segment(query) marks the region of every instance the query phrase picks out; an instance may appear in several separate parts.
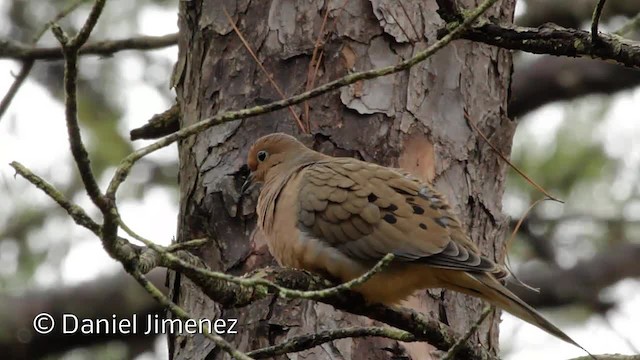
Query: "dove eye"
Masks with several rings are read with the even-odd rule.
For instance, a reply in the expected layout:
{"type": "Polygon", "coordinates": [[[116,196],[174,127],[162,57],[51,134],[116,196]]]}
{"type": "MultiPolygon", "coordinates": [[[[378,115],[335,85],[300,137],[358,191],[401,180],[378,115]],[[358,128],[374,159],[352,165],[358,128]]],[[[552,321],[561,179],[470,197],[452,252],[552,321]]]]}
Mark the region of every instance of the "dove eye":
{"type": "Polygon", "coordinates": [[[257,158],[259,162],[261,162],[265,161],[268,156],[268,153],[265,151],[259,151],[257,154],[257,158]]]}

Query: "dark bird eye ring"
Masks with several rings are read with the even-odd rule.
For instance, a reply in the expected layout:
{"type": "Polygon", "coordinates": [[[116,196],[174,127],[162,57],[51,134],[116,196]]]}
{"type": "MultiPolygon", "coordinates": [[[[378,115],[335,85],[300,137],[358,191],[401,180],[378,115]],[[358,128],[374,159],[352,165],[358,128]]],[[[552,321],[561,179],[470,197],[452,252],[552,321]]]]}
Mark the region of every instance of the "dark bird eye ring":
{"type": "Polygon", "coordinates": [[[257,153],[257,157],[258,161],[262,162],[265,161],[268,155],[269,154],[265,151],[260,151],[257,153]]]}

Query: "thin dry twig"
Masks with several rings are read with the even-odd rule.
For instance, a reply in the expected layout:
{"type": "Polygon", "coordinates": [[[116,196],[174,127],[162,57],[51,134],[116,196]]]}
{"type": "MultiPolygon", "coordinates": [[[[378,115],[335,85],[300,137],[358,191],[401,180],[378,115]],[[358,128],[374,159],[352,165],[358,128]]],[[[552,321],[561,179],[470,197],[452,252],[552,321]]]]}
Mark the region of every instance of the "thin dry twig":
{"type": "MultiPolygon", "coordinates": [[[[329,3],[326,3],[326,8],[318,35],[315,42],[314,47],[308,69],[307,74],[306,91],[310,90],[313,86],[317,72],[322,57],[322,53],[321,51],[318,57],[318,51],[321,47],[321,42],[324,36],[324,31],[326,23],[328,18],[329,12],[329,3]]],[[[311,129],[310,118],[309,110],[310,110],[308,101],[303,102],[304,118],[306,122],[307,130],[310,131],[311,129]]]]}
{"type": "Polygon", "coordinates": [[[528,182],[537,189],[545,195],[550,199],[556,201],[560,203],[564,203],[563,201],[553,196],[547,192],[544,188],[539,185],[527,175],[517,167],[501,153],[501,151],[494,146],[485,135],[477,126],[474,121],[470,117],[465,109],[464,116],[468,123],[482,138],[494,151],[497,155],[519,174],[528,182]]]}
{"type": "MultiPolygon", "coordinates": [[[[236,25],[224,6],[222,9],[234,31],[238,36],[243,44],[254,60],[259,67],[265,75],[274,89],[278,92],[282,99],[286,99],[286,96],[275,81],[272,75],[268,72],[251,47],[236,25]]],[[[306,129],[301,120],[295,111],[292,106],[288,106],[289,111],[296,122],[299,128],[302,133],[307,133],[310,131],[306,129]]]]}
{"type": "Polygon", "coordinates": [[[540,288],[535,288],[521,281],[511,269],[508,254],[509,254],[509,250],[514,241],[515,237],[524,221],[529,213],[533,210],[533,208],[543,201],[551,199],[545,197],[537,200],[531,204],[525,212],[520,218],[516,224],[512,233],[510,237],[506,243],[506,252],[505,250],[506,257],[505,266],[517,284],[535,292],[540,293],[540,288]]]}
{"type": "Polygon", "coordinates": [[[391,10],[389,9],[388,13],[392,18],[396,24],[400,29],[403,34],[407,39],[407,42],[411,43],[413,42],[412,39],[405,30],[404,28],[397,19],[391,10]]]}
{"type": "Polygon", "coordinates": [[[0,121],[13,100],[19,89],[22,85],[28,76],[30,72],[33,67],[35,61],[32,60],[28,60],[23,63],[19,73],[15,77],[14,81],[5,95],[0,102],[0,121]]]}
{"type": "Polygon", "coordinates": [[[420,38],[420,34],[417,30],[410,16],[403,3],[403,0],[398,0],[398,4],[399,4],[405,16],[410,24],[416,36],[416,40],[417,42],[420,38]]]}
{"type": "Polygon", "coordinates": [[[185,261],[174,255],[165,248],[139,235],[126,225],[122,219],[118,214],[117,219],[118,223],[125,232],[133,238],[140,241],[150,248],[163,256],[166,260],[185,269],[188,269],[210,278],[227,281],[240,285],[252,287],[263,286],[275,290],[279,296],[292,299],[302,299],[317,300],[335,296],[340,293],[354,288],[369,280],[372,276],[380,272],[390,264],[395,256],[392,254],[387,254],[365,273],[356,278],[341,284],[326,289],[309,291],[302,291],[285,288],[265,279],[257,278],[245,278],[214,271],[193,265],[185,261]]]}
{"type": "MultiPolygon", "coordinates": [[[[177,45],[177,32],[160,36],[135,36],[128,38],[113,40],[107,40],[87,43],[78,50],[78,55],[110,56],[119,51],[132,50],[152,50],[177,45]]],[[[62,59],[64,58],[63,50],[59,47],[35,47],[9,40],[0,40],[0,58],[19,60],[23,61],[30,60],[39,60],[50,61],[62,59]]]]}
{"type": "Polygon", "coordinates": [[[81,207],[68,200],[61,192],[56,189],[52,185],[17,161],[13,161],[9,165],[21,176],[41,190],[52,199],[69,214],[75,223],[90,230],[95,234],[99,236],[101,229],[100,225],[93,220],[81,207]]]}

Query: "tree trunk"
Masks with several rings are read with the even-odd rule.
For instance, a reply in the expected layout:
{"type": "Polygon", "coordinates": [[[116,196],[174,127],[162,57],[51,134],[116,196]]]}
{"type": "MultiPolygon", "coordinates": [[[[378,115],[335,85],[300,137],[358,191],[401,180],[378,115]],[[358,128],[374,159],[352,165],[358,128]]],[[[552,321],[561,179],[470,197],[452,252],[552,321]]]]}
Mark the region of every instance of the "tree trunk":
{"type": "MultiPolygon", "coordinates": [[[[255,227],[254,201],[240,201],[241,170],[249,145],[260,136],[278,131],[294,134],[316,149],[332,155],[357,157],[372,162],[404,168],[435,184],[448,198],[474,239],[488,256],[502,258],[506,220],[500,209],[505,182],[505,164],[464,120],[465,110],[503,154],[509,154],[515,125],[505,115],[512,66],[510,52],[466,41],[456,41],[411,70],[359,83],[309,101],[309,120],[312,135],[301,135],[288,109],[218,126],[180,142],[180,195],[179,242],[210,235],[215,244],[198,253],[212,268],[237,275],[273,263],[262,234],[255,227]]],[[[304,91],[311,57],[327,9],[323,54],[315,83],[320,84],[354,72],[398,63],[437,40],[436,32],[442,25],[435,1],[403,1],[406,12],[393,0],[315,1],[237,1],[195,0],[180,2],[180,56],[174,75],[183,127],[222,111],[243,108],[281,99],[229,23],[222,8],[228,12],[261,62],[287,96],[304,91]]],[[[239,318],[238,334],[224,336],[242,351],[279,343],[292,336],[348,326],[372,324],[371,320],[340,312],[327,305],[306,301],[264,300],[242,309],[221,309],[180,274],[169,276],[173,299],[195,318],[239,318]]],[[[381,338],[342,339],[304,352],[307,359],[352,359],[429,358],[430,347],[424,343],[404,344],[381,338]]],[[[439,319],[463,334],[476,320],[483,302],[452,292],[434,289],[417,294],[405,304],[439,319]]],[[[174,359],[228,358],[202,335],[177,335],[170,337],[170,353],[174,359]]],[[[488,318],[470,340],[497,352],[499,312],[488,318]]],[[[486,14],[511,23],[515,0],[503,0],[486,14]]],[[[302,104],[293,108],[306,123],[302,104]]],[[[468,9],[476,5],[468,1],[457,2],[468,9]]]]}

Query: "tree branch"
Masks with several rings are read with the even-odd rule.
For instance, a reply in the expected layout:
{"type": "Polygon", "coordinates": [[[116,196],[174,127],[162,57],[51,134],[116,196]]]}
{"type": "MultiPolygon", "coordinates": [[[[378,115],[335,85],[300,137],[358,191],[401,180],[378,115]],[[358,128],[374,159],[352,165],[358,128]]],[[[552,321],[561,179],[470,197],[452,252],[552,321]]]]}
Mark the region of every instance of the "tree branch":
{"type": "Polygon", "coordinates": [[[108,207],[91,169],[89,157],[83,143],[78,122],[77,113],[76,83],[78,71],[77,66],[77,51],[87,40],[97,21],[104,7],[106,0],[96,0],[96,1],[86,21],[77,35],[69,39],[62,29],[56,24],[52,24],[52,32],[61,45],[65,60],[64,82],[65,104],[65,114],[71,151],[87,193],[96,206],[104,212],[108,207]]]}
{"type": "Polygon", "coordinates": [[[611,61],[632,68],[640,69],[640,43],[623,39],[615,35],[600,33],[598,43],[591,42],[591,32],[581,30],[564,28],[553,24],[549,24],[536,28],[521,27],[513,25],[499,25],[486,21],[481,24],[472,27],[461,36],[466,39],[513,50],[519,50],[531,53],[573,57],[588,57],[611,61]]]}
{"type": "Polygon", "coordinates": [[[0,102],[0,120],[4,114],[21,86],[28,76],[34,64],[34,60],[27,60],[22,63],[21,71],[15,77],[14,81],[5,95],[0,102]]]}
{"type": "MultiPolygon", "coordinates": [[[[117,52],[127,50],[151,50],[177,45],[177,33],[160,36],[139,36],[117,40],[108,40],[85,44],[78,51],[78,55],[87,55],[110,56],[117,52]]],[[[0,58],[19,60],[23,61],[30,60],[61,60],[64,56],[61,47],[34,47],[10,40],[0,40],[0,58]]]]}
{"type": "Polygon", "coordinates": [[[177,103],[174,103],[170,108],[159,114],[155,114],[145,125],[130,131],[130,138],[132,141],[142,139],[156,139],[173,133],[179,130],[179,107],[177,103]]]}

